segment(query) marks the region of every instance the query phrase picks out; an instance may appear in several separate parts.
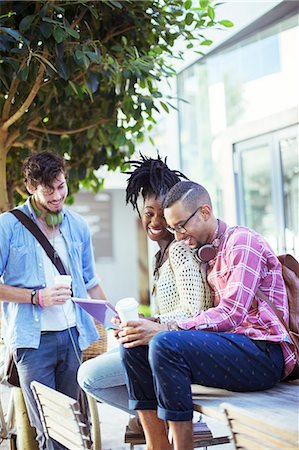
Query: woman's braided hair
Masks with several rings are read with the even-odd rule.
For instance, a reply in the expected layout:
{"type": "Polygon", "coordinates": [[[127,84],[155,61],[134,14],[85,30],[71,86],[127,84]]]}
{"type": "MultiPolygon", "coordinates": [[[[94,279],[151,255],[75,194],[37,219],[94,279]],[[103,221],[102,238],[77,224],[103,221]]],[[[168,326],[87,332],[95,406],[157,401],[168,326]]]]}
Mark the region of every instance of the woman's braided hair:
{"type": "Polygon", "coordinates": [[[181,181],[181,178],[188,180],[186,176],[179,171],[170,169],[166,164],[167,158],[166,156],[164,161],[158,154],[156,159],[144,156],[140,152],[140,160],[138,161],[133,160],[126,162],[136,169],[127,171],[123,173],[130,174],[130,176],[127,181],[126,196],[126,203],[131,203],[134,209],[136,209],[140,215],[137,202],[140,194],[144,198],[154,195],[157,198],[161,196],[165,196],[168,191],[178,182],[181,181]]]}

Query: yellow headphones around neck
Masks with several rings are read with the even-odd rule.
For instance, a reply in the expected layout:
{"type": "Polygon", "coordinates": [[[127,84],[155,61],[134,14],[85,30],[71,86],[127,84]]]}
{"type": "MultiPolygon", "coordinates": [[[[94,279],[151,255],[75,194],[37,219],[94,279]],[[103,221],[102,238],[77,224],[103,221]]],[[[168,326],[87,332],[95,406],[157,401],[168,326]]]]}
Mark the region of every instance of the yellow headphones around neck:
{"type": "Polygon", "coordinates": [[[59,225],[62,223],[63,219],[64,216],[62,212],[56,213],[49,213],[51,212],[44,213],[39,209],[38,208],[33,195],[30,199],[32,207],[37,217],[39,217],[43,216],[43,217],[45,221],[48,226],[54,226],[59,225]]]}

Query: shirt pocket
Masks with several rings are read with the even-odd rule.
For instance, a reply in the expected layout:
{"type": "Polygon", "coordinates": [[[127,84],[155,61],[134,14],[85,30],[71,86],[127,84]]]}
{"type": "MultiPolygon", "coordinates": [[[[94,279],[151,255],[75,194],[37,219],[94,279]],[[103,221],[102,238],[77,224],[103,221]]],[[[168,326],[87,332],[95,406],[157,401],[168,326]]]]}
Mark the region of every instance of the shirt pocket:
{"type": "Polygon", "coordinates": [[[6,268],[8,272],[12,271],[14,273],[22,273],[25,268],[33,267],[32,266],[35,262],[36,258],[35,257],[35,253],[33,247],[27,244],[28,245],[16,246],[11,246],[9,259],[8,259],[6,268]]]}

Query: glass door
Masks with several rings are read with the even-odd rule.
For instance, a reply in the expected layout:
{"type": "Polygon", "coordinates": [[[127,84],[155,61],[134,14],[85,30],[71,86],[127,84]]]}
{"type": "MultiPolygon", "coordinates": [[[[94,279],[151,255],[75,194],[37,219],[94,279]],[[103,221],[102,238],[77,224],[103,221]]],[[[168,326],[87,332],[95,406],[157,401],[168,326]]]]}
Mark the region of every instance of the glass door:
{"type": "Polygon", "coordinates": [[[254,229],[263,235],[277,253],[291,253],[299,257],[298,238],[299,172],[298,149],[298,125],[286,129],[241,142],[234,145],[234,154],[238,218],[239,223],[254,229]]]}
{"type": "Polygon", "coordinates": [[[285,251],[293,254],[299,256],[299,164],[298,127],[297,132],[294,136],[285,136],[282,134],[278,135],[279,148],[281,163],[281,172],[283,187],[283,201],[285,233],[285,251]]]}

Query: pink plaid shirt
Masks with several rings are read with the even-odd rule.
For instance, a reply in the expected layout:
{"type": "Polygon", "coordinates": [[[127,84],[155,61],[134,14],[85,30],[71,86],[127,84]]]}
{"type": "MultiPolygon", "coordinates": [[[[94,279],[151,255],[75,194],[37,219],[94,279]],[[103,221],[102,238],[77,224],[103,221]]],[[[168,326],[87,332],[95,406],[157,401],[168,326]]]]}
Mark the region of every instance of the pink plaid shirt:
{"type": "Polygon", "coordinates": [[[178,323],[181,329],[201,329],[224,332],[230,332],[247,335],[250,339],[271,341],[281,343],[284,360],[284,376],[288,375],[293,369],[296,360],[292,345],[287,333],[274,312],[268,304],[257,296],[258,287],[271,300],[282,314],[287,324],[289,321],[288,302],[281,271],[281,266],[277,258],[265,240],[257,233],[245,227],[238,226],[233,228],[227,228],[220,244],[217,255],[209,264],[208,273],[208,281],[213,293],[213,301],[214,307],[200,313],[191,319],[178,323]]]}

